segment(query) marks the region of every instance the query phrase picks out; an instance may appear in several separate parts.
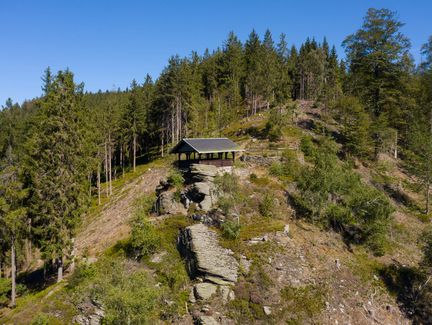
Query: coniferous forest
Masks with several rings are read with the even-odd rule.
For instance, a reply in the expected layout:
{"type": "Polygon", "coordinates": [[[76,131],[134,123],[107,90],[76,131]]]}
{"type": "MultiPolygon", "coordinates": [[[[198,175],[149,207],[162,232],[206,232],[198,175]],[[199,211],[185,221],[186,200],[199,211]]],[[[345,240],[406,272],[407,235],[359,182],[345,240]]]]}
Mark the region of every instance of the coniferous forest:
{"type": "MultiPolygon", "coordinates": [[[[340,124],[342,148],[338,155],[354,158],[366,164],[375,162],[382,153],[392,155],[415,178],[424,202],[421,213],[426,216],[431,214],[432,150],[432,36],[424,41],[421,51],[422,61],[414,62],[409,40],[401,31],[403,24],[392,10],[371,8],[365,14],[363,24],[346,37],[343,43],[345,55],[339,56],[331,40],[308,38],[299,46],[290,45],[289,34],[273,35],[269,29],[261,36],[253,29],[244,43],[231,31],[218,48],[199,53],[192,51],[188,57],[172,56],[157,79],[144,74],[141,80],[132,80],[128,88],[111,91],[88,92],[71,70],[53,71],[48,67],[41,74],[41,96],[18,104],[9,99],[0,110],[0,278],[12,278],[0,303],[14,305],[17,290],[16,277],[33,262],[36,251],[44,262],[44,272],[54,274],[61,282],[65,263],[69,264],[73,251],[76,230],[92,202],[108,201],[113,192],[112,182],[135,170],[141,164],[169,155],[169,149],[184,137],[220,137],[227,126],[241,119],[247,119],[258,114],[268,113],[276,125],[282,110],[291,116],[302,102],[311,102],[340,124]]],[[[425,249],[429,269],[432,243],[430,239],[425,249]]]]}

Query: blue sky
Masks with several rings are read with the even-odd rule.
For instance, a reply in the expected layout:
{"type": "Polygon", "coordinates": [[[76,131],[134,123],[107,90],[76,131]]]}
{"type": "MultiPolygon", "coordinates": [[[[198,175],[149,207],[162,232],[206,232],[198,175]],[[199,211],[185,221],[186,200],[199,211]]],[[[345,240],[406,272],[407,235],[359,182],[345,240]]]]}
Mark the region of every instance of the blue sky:
{"type": "Polygon", "coordinates": [[[361,26],[363,16],[369,7],[388,8],[398,12],[400,20],[406,23],[402,31],[411,39],[413,56],[418,60],[420,47],[432,33],[432,1],[368,1],[364,0],[324,1],[236,1],[232,0],[202,1],[124,1],[100,0],[38,1],[0,0],[0,106],[9,97],[18,102],[41,95],[41,77],[45,68],[50,65],[54,71],[68,67],[75,73],[77,81],[84,81],[86,90],[93,91],[128,87],[133,77],[142,83],[147,72],[156,78],[171,55],[178,54],[185,57],[193,50],[202,53],[206,48],[214,49],[221,45],[231,29],[244,41],[254,27],[261,36],[267,27],[272,31],[275,41],[281,32],[286,32],[288,43],[298,45],[309,36],[321,40],[326,35],[330,44],[336,45],[340,55],[344,53],[340,45],[343,39],[361,26]]]}

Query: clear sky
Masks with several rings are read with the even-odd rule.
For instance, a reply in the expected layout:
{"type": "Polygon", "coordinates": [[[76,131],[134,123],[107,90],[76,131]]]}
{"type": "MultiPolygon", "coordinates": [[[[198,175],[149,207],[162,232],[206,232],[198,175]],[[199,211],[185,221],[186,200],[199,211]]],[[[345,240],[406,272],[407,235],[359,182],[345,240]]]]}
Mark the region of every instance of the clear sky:
{"type": "Polygon", "coordinates": [[[201,53],[207,48],[214,49],[221,45],[231,29],[244,41],[254,27],[261,36],[267,27],[271,30],[276,41],[281,32],[286,32],[288,43],[298,45],[309,36],[321,40],[326,35],[330,44],[335,44],[340,55],[344,54],[340,45],[343,39],[361,26],[363,17],[369,7],[393,9],[398,12],[400,20],[406,23],[402,31],[411,39],[413,56],[418,60],[420,47],[432,33],[432,0],[390,1],[347,0],[308,1],[300,0],[292,1],[216,0],[210,1],[200,0],[194,1],[182,0],[160,1],[67,0],[38,1],[0,0],[0,106],[9,97],[18,102],[41,95],[41,76],[48,65],[55,71],[68,67],[75,73],[77,81],[84,81],[86,90],[93,91],[128,87],[133,77],[142,83],[147,72],[156,78],[164,67],[169,57],[175,54],[187,56],[193,49],[201,53]]]}

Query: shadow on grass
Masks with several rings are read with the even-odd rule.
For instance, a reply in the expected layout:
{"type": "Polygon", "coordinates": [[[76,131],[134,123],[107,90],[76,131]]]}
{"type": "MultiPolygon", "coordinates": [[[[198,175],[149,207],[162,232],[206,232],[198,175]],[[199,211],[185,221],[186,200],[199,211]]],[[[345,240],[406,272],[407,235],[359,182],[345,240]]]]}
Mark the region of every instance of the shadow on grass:
{"type": "Polygon", "coordinates": [[[57,273],[55,268],[53,267],[46,266],[48,267],[43,267],[33,271],[29,272],[20,273],[17,279],[17,283],[25,286],[30,292],[35,293],[43,290],[52,285],[56,283],[57,279],[57,273]]]}
{"type": "Polygon", "coordinates": [[[414,324],[432,324],[432,287],[430,283],[430,277],[419,269],[400,265],[393,264],[380,269],[380,275],[390,293],[396,296],[397,302],[400,308],[408,318],[412,320],[414,324]]]}

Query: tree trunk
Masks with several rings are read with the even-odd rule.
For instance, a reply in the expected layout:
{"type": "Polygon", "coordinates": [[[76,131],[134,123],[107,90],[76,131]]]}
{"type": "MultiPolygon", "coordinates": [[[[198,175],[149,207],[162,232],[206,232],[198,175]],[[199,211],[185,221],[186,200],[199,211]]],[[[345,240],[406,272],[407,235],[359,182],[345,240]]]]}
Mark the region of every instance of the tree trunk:
{"type": "Polygon", "coordinates": [[[98,198],[98,205],[101,205],[101,176],[100,178],[101,169],[100,162],[98,162],[97,179],[98,198]]]}
{"type": "Polygon", "coordinates": [[[134,134],[133,137],[133,170],[135,173],[136,167],[136,134],[134,134]]]}
{"type": "Polygon", "coordinates": [[[164,157],[164,133],[162,130],[161,135],[161,157],[164,157]]]}
{"type": "Polygon", "coordinates": [[[395,136],[394,151],[394,158],[397,159],[398,157],[398,134],[396,130],[395,136]]]}
{"type": "MultiPolygon", "coordinates": [[[[25,255],[26,265],[27,267],[30,265],[32,257],[32,251],[31,232],[31,228],[32,220],[33,219],[29,218],[27,220],[27,235],[25,239],[25,255]]],[[[0,276],[1,278],[1,274],[0,276]]]]}
{"type": "Polygon", "coordinates": [[[11,306],[14,307],[15,307],[16,303],[16,266],[15,247],[15,243],[13,238],[11,241],[11,279],[12,283],[11,298],[11,306]]]}
{"type": "MultiPolygon", "coordinates": [[[[108,179],[108,157],[107,148],[107,144],[106,141],[104,146],[105,152],[105,157],[104,161],[105,177],[105,184],[106,186],[107,185],[108,179]]],[[[106,190],[105,192],[107,198],[109,195],[108,190],[105,186],[106,190]]]]}
{"type": "Polygon", "coordinates": [[[71,259],[71,263],[69,268],[69,272],[72,273],[74,272],[75,268],[75,238],[72,238],[71,240],[72,244],[71,259]]]}
{"type": "Polygon", "coordinates": [[[108,159],[108,164],[109,172],[108,170],[109,178],[109,194],[111,197],[112,193],[112,152],[111,139],[111,135],[109,132],[108,139],[108,155],[109,161],[108,159]]]}
{"type": "Polygon", "coordinates": [[[121,144],[120,147],[120,160],[122,171],[122,177],[124,177],[124,164],[123,149],[123,144],[121,144]]]}
{"type": "Polygon", "coordinates": [[[57,274],[57,283],[61,282],[63,279],[63,254],[57,261],[58,265],[57,274]]]}

